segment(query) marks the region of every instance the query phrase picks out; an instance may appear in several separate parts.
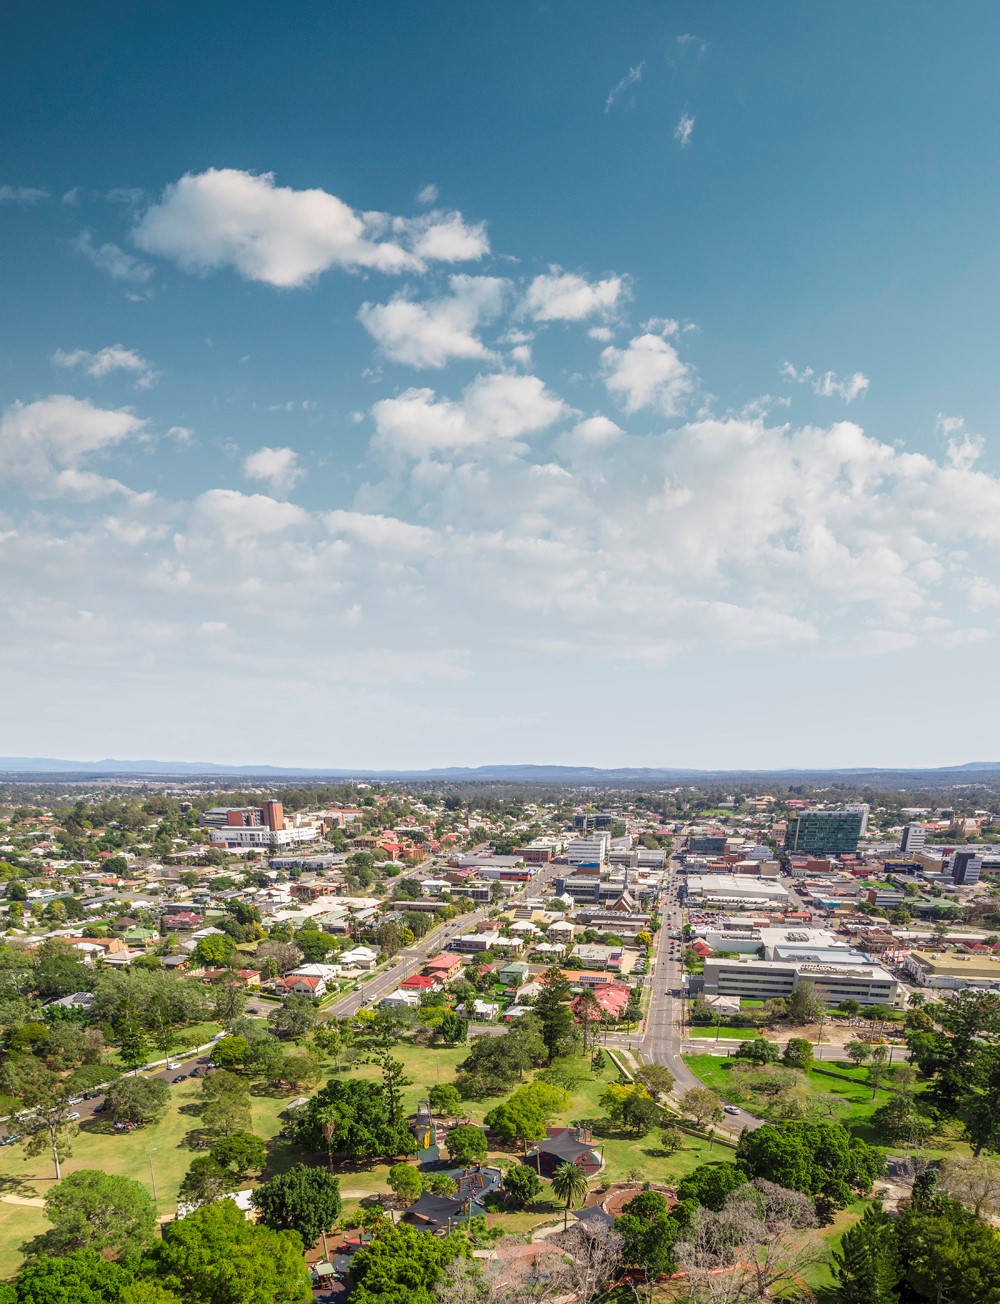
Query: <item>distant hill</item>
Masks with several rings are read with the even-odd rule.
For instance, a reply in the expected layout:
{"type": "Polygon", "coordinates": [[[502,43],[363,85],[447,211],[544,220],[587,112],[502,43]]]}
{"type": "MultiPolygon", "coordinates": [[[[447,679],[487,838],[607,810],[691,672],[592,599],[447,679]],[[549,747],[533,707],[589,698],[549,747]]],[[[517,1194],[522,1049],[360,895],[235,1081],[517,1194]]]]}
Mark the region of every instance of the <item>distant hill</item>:
{"type": "Polygon", "coordinates": [[[865,767],[832,769],[809,768],[766,770],[704,770],[675,767],[634,767],[612,768],[539,764],[441,768],[421,770],[368,770],[345,767],[282,767],[270,765],[232,765],[208,762],[106,759],[86,762],[46,757],[0,757],[0,776],[77,776],[220,777],[302,779],[436,780],[584,785],[640,784],[662,782],[720,782],[742,780],[797,782],[848,782],[900,784],[907,787],[922,784],[945,784],[964,779],[976,782],[1000,779],[1000,762],[971,762],[956,766],[920,768],[865,767]]]}

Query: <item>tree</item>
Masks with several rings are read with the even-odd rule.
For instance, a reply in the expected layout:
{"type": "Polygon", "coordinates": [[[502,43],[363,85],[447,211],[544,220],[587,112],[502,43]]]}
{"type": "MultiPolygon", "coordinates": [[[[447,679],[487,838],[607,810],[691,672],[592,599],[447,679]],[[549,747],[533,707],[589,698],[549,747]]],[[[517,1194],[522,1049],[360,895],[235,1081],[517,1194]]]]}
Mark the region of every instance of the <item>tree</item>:
{"type": "Polygon", "coordinates": [[[401,1203],[408,1204],[417,1199],[424,1187],[424,1177],[420,1170],[413,1165],[405,1162],[399,1162],[390,1167],[387,1180],[390,1188],[401,1203]]]}
{"type": "Polygon", "coordinates": [[[304,995],[292,993],[285,998],[280,1006],[271,1013],[268,1020],[276,1033],[292,1037],[301,1037],[316,1024],[317,1014],[312,999],[304,995]]]}
{"type": "Polygon", "coordinates": [[[520,1141],[527,1147],[528,1142],[543,1137],[548,1122],[568,1107],[570,1096],[564,1089],[539,1080],[518,1089],[506,1102],[497,1106],[486,1114],[484,1121],[489,1128],[507,1142],[520,1141]]]}
{"type": "Polygon", "coordinates": [[[163,1225],[162,1240],[155,1253],[158,1282],[183,1297],[185,1304],[308,1304],[312,1297],[310,1278],[304,1266],[302,1240],[295,1232],[275,1232],[268,1227],[248,1222],[232,1200],[224,1199],[205,1205],[183,1218],[163,1225]]]}
{"type": "Polygon", "coordinates": [[[634,1093],[625,1100],[622,1108],[621,1123],[624,1130],[638,1137],[645,1136],[656,1124],[660,1117],[660,1109],[649,1096],[634,1093]]]}
{"type": "Polygon", "coordinates": [[[660,1147],[668,1157],[677,1152],[683,1144],[683,1136],[679,1128],[671,1123],[665,1123],[661,1126],[660,1137],[660,1147]]]}
{"type": "Polygon", "coordinates": [[[486,1134],[482,1128],[472,1125],[461,1125],[452,1129],[448,1132],[446,1144],[451,1160],[459,1166],[466,1167],[486,1159],[488,1150],[486,1134]]]}
{"type": "Polygon", "coordinates": [[[121,1077],[111,1084],[105,1093],[106,1113],[112,1123],[124,1123],[143,1124],[158,1121],[166,1111],[169,1101],[169,1087],[162,1080],[139,1077],[121,1077]]]}
{"type": "Polygon", "coordinates": [[[456,1116],[462,1110],[462,1102],[460,1094],[453,1084],[437,1084],[431,1087],[428,1094],[429,1103],[432,1113],[440,1117],[456,1116]]]}
{"type": "Polygon", "coordinates": [[[469,1023],[452,1010],[446,1010],[438,1026],[438,1033],[446,1043],[453,1045],[467,1040],[469,1023]]]}
{"type": "Polygon", "coordinates": [[[259,944],[254,956],[257,963],[273,960],[278,976],[283,976],[299,965],[303,958],[303,953],[298,946],[288,941],[277,940],[272,938],[259,944]]]}
{"type": "Polygon", "coordinates": [[[873,1047],[868,1043],[857,1040],[852,1040],[846,1044],[844,1049],[848,1057],[856,1066],[860,1067],[863,1063],[869,1059],[872,1053],[873,1047]]]}
{"type": "Polygon", "coordinates": [[[849,1134],[841,1124],[823,1121],[808,1122],[796,1121],[776,1125],[766,1124],[758,1129],[742,1131],[736,1154],[737,1165],[752,1180],[761,1179],[814,1196],[821,1196],[828,1206],[839,1206],[849,1202],[852,1190],[866,1195],[877,1178],[885,1175],[885,1160],[880,1151],[849,1134]]]}
{"type": "Polygon", "coordinates": [[[32,1056],[17,1055],[9,1058],[3,1068],[3,1078],[6,1089],[19,1100],[25,1108],[33,1111],[34,1128],[24,1144],[24,1154],[29,1157],[36,1157],[48,1149],[52,1156],[57,1180],[61,1179],[61,1162],[72,1154],[71,1140],[78,1130],[75,1122],[68,1117],[68,1091],[64,1082],[56,1072],[48,1069],[32,1056]]]}
{"type": "Polygon", "coordinates": [[[263,1169],[266,1162],[266,1145],[262,1139],[250,1132],[239,1131],[226,1136],[217,1137],[212,1143],[209,1152],[212,1158],[232,1177],[240,1179],[263,1169]]]}
{"type": "Polygon", "coordinates": [[[942,1196],[938,1196],[926,1207],[912,1205],[897,1222],[901,1256],[905,1269],[905,1283],[923,1300],[953,1304],[1000,1304],[1000,1237],[993,1228],[976,1218],[974,1214],[942,1196]]]}
{"type": "Polygon", "coordinates": [[[568,1003],[570,992],[569,985],[558,966],[552,966],[539,977],[542,989],[535,1002],[533,1013],[539,1021],[541,1036],[546,1048],[549,1064],[555,1058],[569,1053],[573,1048],[577,1033],[574,1017],[568,1003]]]}
{"type": "Polygon", "coordinates": [[[57,1257],[44,1255],[24,1266],[16,1277],[12,1292],[5,1298],[13,1304],[119,1304],[123,1290],[133,1282],[133,1271],[124,1265],[109,1261],[95,1250],[83,1250],[57,1257]]]}
{"type": "Polygon", "coordinates": [[[647,1280],[654,1280],[659,1276],[671,1273],[677,1268],[674,1247],[680,1229],[677,1220],[669,1216],[666,1199],[657,1192],[644,1191],[627,1203],[615,1224],[615,1229],[623,1238],[622,1252],[625,1262],[644,1271],[647,1280]]]}
{"type": "Polygon", "coordinates": [[[787,1067],[807,1072],[812,1065],[813,1057],[812,1045],[805,1038],[790,1038],[785,1047],[781,1062],[787,1067]]]}
{"type": "Polygon", "coordinates": [[[719,1161],[706,1163],[698,1166],[682,1179],[677,1188],[679,1201],[695,1200],[699,1206],[717,1211],[721,1210],[728,1196],[747,1181],[746,1175],[734,1164],[719,1161]]]}
{"type": "Polygon", "coordinates": [[[746,1060],[763,1066],[778,1062],[780,1055],[778,1046],[762,1037],[758,1037],[751,1040],[742,1041],[734,1054],[734,1058],[746,1060]]]}
{"type": "Polygon", "coordinates": [[[122,1062],[126,1068],[137,1072],[138,1067],[145,1064],[149,1057],[149,1047],[145,1032],[135,1010],[130,1006],[122,1011],[116,1026],[116,1041],[122,1062]]]}
{"type": "Polygon", "coordinates": [[[880,1203],[876,1201],[867,1206],[861,1220],[843,1234],[840,1251],[833,1254],[834,1274],[839,1287],[841,1304],[896,1304],[899,1298],[898,1285],[902,1275],[896,1235],[880,1203]]]}
{"type": "Polygon", "coordinates": [[[889,1055],[887,1048],[883,1046],[877,1046],[873,1049],[866,1073],[867,1084],[872,1087],[872,1098],[874,1099],[878,1090],[883,1084],[890,1072],[889,1055]]]}
{"type": "Polygon", "coordinates": [[[236,945],[232,937],[225,933],[212,934],[199,939],[192,956],[196,962],[204,967],[219,968],[229,967],[233,962],[237,954],[236,945]]]}
{"type": "Polygon", "coordinates": [[[541,1182],[535,1170],[528,1165],[516,1165],[507,1169],[503,1181],[506,1205],[513,1210],[523,1210],[537,1199],[541,1192],[541,1182]]]}
{"type": "Polygon", "coordinates": [[[252,1204],[260,1213],[261,1222],[274,1231],[295,1231],[300,1235],[305,1246],[311,1247],[323,1232],[330,1230],[341,1211],[341,1199],[338,1179],[320,1168],[298,1164],[254,1189],[252,1204]]]}
{"type": "Polygon", "coordinates": [[[911,1145],[918,1145],[926,1141],[932,1130],[932,1125],[929,1119],[917,1111],[912,1100],[895,1093],[883,1106],[873,1112],[871,1116],[871,1124],[874,1134],[889,1141],[901,1141],[911,1145]]]}
{"type": "Polygon", "coordinates": [[[180,1185],[179,1195],[183,1201],[196,1206],[218,1200],[231,1193],[233,1186],[233,1176],[210,1154],[194,1156],[180,1185]]]}
{"type": "Polygon", "coordinates": [[[679,1104],[682,1112],[693,1118],[697,1126],[702,1127],[707,1123],[720,1121],[723,1116],[721,1099],[717,1093],[708,1088],[696,1087],[688,1089],[680,1099],[679,1104]]]}
{"type": "Polygon", "coordinates": [[[330,1128],[330,1144],[335,1152],[353,1160],[389,1159],[414,1153],[415,1142],[404,1120],[394,1122],[390,1116],[384,1085],[355,1079],[342,1080],[334,1079],[312,1097],[296,1126],[296,1141],[314,1150],[329,1150],[325,1129],[330,1128]]]}
{"type": "Polygon", "coordinates": [[[793,1024],[800,1025],[818,1022],[824,1016],[826,1009],[825,1003],[817,996],[814,986],[811,982],[801,982],[786,998],[786,1017],[793,1024]]]}
{"type": "Polygon", "coordinates": [[[226,1036],[216,1043],[212,1051],[212,1061],[221,1068],[228,1069],[238,1068],[245,1064],[250,1052],[250,1044],[244,1036],[226,1036]]]}
{"type": "Polygon", "coordinates": [[[674,1077],[664,1065],[650,1063],[640,1068],[636,1076],[638,1080],[647,1090],[654,1099],[659,1094],[668,1095],[674,1086],[674,1077]]]}
{"type": "Polygon", "coordinates": [[[678,1262],[685,1272],[691,1300],[724,1300],[729,1304],[749,1304],[777,1298],[802,1298],[802,1273],[826,1257],[826,1249],[813,1238],[802,1237],[802,1229],[816,1226],[817,1219],[809,1199],[802,1194],[761,1181],[742,1186],[729,1195],[721,1211],[701,1209],[693,1217],[675,1248],[678,1262]]]}
{"type": "Polygon", "coordinates": [[[352,1285],[351,1296],[352,1304],[437,1304],[433,1290],[446,1268],[457,1256],[469,1254],[468,1241],[463,1237],[452,1235],[441,1238],[422,1234],[405,1225],[386,1229],[369,1245],[358,1251],[353,1258],[351,1273],[352,1285]]]}
{"type": "Polygon", "coordinates": [[[1000,1208],[1000,1159],[979,1157],[955,1156],[944,1159],[940,1167],[937,1186],[941,1193],[955,1202],[969,1207],[977,1218],[992,1218],[1000,1208]]]}
{"type": "Polygon", "coordinates": [[[30,1256],[41,1254],[66,1255],[82,1250],[93,1250],[114,1257],[123,1257],[140,1253],[153,1243],[156,1225],[154,1204],[144,1187],[132,1179],[84,1169],[70,1174],[45,1195],[45,1210],[52,1227],[29,1242],[25,1249],[30,1256]]]}
{"type": "Polygon", "coordinates": [[[572,1204],[577,1203],[584,1198],[588,1187],[588,1180],[581,1166],[571,1163],[560,1163],[555,1169],[551,1181],[552,1192],[560,1199],[565,1200],[564,1219],[564,1231],[568,1223],[568,1212],[572,1204]]]}
{"type": "Polygon", "coordinates": [[[605,1053],[600,1047],[595,1047],[591,1061],[591,1071],[596,1076],[600,1076],[604,1071],[607,1061],[605,1053]]]}

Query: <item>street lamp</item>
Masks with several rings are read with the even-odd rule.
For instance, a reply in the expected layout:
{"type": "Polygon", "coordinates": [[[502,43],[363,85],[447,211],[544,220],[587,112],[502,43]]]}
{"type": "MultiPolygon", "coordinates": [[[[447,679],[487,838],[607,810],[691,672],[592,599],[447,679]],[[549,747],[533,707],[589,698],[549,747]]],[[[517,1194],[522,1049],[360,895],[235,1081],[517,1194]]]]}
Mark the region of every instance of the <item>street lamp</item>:
{"type": "Polygon", "coordinates": [[[148,1152],[148,1157],[153,1197],[155,1203],[158,1199],[157,1190],[155,1180],[152,1155],[158,1147],[153,1147],[148,1152]]]}

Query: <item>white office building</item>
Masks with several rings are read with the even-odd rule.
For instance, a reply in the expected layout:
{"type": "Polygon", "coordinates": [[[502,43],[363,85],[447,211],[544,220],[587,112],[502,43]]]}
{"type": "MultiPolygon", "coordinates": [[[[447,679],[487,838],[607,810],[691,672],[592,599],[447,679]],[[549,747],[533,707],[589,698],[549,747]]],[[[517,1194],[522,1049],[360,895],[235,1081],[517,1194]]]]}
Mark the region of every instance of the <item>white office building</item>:
{"type": "Polygon", "coordinates": [[[788,995],[804,982],[812,984],[818,997],[832,1007],[849,998],[856,1000],[862,1005],[896,1005],[900,997],[899,983],[881,966],[870,964],[808,962],[796,960],[718,959],[709,957],[704,961],[704,992],[706,996],[734,996],[742,998],[765,1000],[788,995]]]}
{"type": "Polygon", "coordinates": [[[567,843],[566,854],[566,859],[570,865],[603,865],[607,859],[610,848],[610,836],[606,833],[600,833],[596,832],[586,837],[571,840],[567,843]]]}

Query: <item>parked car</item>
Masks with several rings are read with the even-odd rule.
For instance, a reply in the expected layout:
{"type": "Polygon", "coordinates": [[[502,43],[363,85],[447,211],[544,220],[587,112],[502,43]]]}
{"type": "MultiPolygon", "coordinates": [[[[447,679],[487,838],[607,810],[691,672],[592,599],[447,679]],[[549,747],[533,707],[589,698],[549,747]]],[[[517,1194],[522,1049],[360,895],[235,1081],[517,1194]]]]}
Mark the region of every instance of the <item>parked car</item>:
{"type": "Polygon", "coordinates": [[[172,1079],[172,1083],[176,1084],[187,1080],[188,1075],[184,1074],[180,1074],[172,1079]]]}
{"type": "Polygon", "coordinates": [[[736,1115],[740,1114],[740,1109],[733,1105],[724,1105],[724,1110],[727,1114],[736,1115]]]}
{"type": "Polygon", "coordinates": [[[79,1112],[74,1110],[64,1115],[64,1121],[75,1121],[79,1120],[80,1116],[79,1112]]]}
{"type": "Polygon", "coordinates": [[[67,1102],[68,1104],[73,1106],[77,1105],[82,1102],[86,1097],[82,1095],[78,1095],[69,1098],[67,1102]]]}

